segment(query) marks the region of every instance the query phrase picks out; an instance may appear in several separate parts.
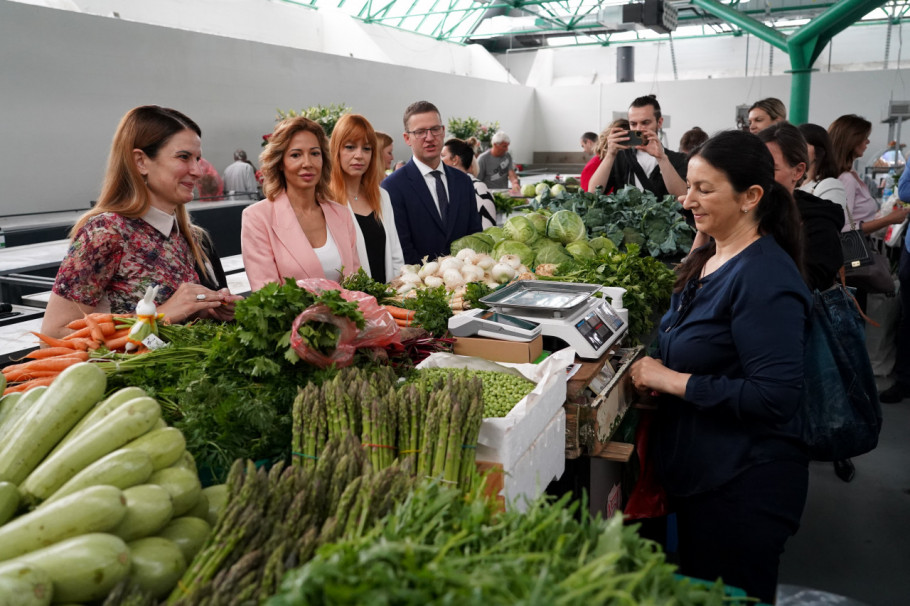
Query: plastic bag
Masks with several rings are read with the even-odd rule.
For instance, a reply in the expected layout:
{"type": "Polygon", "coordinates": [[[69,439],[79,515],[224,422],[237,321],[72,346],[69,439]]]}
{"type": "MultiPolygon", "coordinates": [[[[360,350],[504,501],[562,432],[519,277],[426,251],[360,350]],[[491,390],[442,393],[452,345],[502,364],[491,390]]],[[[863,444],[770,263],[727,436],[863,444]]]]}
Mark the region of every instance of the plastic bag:
{"type": "Polygon", "coordinates": [[[357,302],[359,309],[364,317],[364,327],[360,330],[350,319],[337,317],[324,305],[314,305],[300,314],[293,323],[290,344],[302,360],[322,368],[334,364],[338,367],[344,367],[351,364],[356,349],[373,347],[382,348],[400,343],[400,329],[390,314],[379,305],[374,297],[362,292],[343,289],[338,283],[324,278],[297,280],[297,285],[314,294],[336,289],[346,301],[357,302]],[[334,350],[328,354],[313,350],[304,343],[298,332],[299,328],[307,322],[326,322],[337,326],[340,330],[338,342],[334,350]]]}
{"type": "Polygon", "coordinates": [[[624,519],[635,520],[662,517],[669,513],[668,497],[657,477],[656,466],[650,446],[651,430],[654,415],[652,411],[642,411],[635,435],[635,449],[640,461],[640,474],[623,509],[624,519]]]}

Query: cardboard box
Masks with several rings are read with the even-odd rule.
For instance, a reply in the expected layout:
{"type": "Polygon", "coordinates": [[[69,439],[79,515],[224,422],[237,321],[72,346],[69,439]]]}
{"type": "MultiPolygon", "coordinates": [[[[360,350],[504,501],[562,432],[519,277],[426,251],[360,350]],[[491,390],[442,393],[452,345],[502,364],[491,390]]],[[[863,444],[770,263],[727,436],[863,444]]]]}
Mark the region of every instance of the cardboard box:
{"type": "Polygon", "coordinates": [[[543,349],[543,340],[541,335],[529,342],[518,342],[479,337],[457,337],[454,344],[454,353],[458,355],[481,357],[485,359],[502,362],[517,363],[532,363],[540,357],[543,349]]]}

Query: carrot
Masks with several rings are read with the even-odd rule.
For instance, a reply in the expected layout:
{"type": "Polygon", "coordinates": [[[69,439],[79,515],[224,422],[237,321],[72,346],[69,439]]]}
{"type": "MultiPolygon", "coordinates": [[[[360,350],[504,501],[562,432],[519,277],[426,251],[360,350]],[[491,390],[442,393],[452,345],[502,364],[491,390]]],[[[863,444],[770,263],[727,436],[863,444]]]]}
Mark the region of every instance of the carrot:
{"type": "Polygon", "coordinates": [[[109,322],[98,322],[98,326],[100,327],[102,333],[105,338],[110,336],[116,332],[116,329],[113,321],[109,322]]]}
{"type": "Polygon", "coordinates": [[[79,329],[63,338],[65,340],[70,341],[74,339],[87,338],[91,338],[91,327],[86,326],[79,329]]]}
{"type": "Polygon", "coordinates": [[[33,359],[41,359],[64,355],[74,354],[74,350],[69,347],[50,347],[46,348],[39,348],[27,354],[24,358],[33,359]]]}
{"type": "Polygon", "coordinates": [[[36,371],[54,371],[58,373],[74,364],[82,362],[88,359],[88,355],[83,352],[84,356],[59,356],[50,358],[35,360],[22,364],[9,367],[3,369],[3,373],[8,382],[14,382],[20,379],[23,375],[27,375],[36,371]]]}
{"type": "Polygon", "coordinates": [[[409,327],[412,325],[409,321],[396,318],[394,318],[394,319],[396,323],[399,327],[409,327]]]}
{"type": "MultiPolygon", "coordinates": [[[[114,350],[123,349],[127,343],[128,339],[128,335],[124,334],[123,336],[117,337],[110,337],[105,341],[105,345],[108,349],[112,351],[114,350]]],[[[128,329],[126,332],[128,333],[128,329]]]]}
{"type": "Polygon", "coordinates": [[[96,321],[91,316],[87,315],[85,318],[87,327],[91,330],[91,338],[95,341],[99,343],[103,343],[105,338],[103,333],[100,327],[96,321]]]}
{"type": "Polygon", "coordinates": [[[4,390],[3,395],[6,395],[10,393],[23,392],[28,390],[34,387],[50,385],[57,376],[50,376],[48,377],[43,377],[34,379],[9,387],[4,390]]]}
{"type": "Polygon", "coordinates": [[[34,336],[38,337],[42,341],[51,347],[68,347],[72,349],[76,347],[72,344],[78,340],[68,340],[60,339],[45,335],[37,332],[31,331],[34,336]]]}
{"type": "Polygon", "coordinates": [[[107,322],[113,323],[116,316],[110,313],[94,313],[90,314],[87,314],[81,318],[74,320],[67,324],[67,328],[75,330],[81,329],[87,327],[86,318],[90,317],[100,324],[107,322]]]}
{"type": "Polygon", "coordinates": [[[386,305],[382,307],[384,307],[394,318],[409,321],[413,319],[415,311],[398,307],[396,306],[386,305]]]}

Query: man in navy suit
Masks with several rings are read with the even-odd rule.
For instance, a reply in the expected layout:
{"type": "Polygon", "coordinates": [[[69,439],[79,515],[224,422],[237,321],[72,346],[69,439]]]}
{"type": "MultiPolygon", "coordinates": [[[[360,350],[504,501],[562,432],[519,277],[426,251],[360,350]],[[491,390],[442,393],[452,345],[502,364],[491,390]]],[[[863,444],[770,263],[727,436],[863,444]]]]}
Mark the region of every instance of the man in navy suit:
{"type": "Polygon", "coordinates": [[[469,175],[444,164],[441,159],[445,130],[437,107],[428,101],[418,101],[407,107],[404,116],[404,141],[412,149],[413,157],[404,167],[395,171],[382,182],[382,187],[389,193],[395,214],[395,221],[406,264],[419,263],[424,256],[432,259],[449,254],[451,242],[459,238],[482,230],[474,189],[469,175]]]}

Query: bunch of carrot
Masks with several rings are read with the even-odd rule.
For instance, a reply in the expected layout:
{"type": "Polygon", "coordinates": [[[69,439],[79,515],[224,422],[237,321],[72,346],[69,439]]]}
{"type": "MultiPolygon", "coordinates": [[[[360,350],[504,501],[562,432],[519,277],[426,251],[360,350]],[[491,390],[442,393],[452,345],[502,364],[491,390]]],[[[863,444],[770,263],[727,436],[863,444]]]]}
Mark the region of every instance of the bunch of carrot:
{"type": "Polygon", "coordinates": [[[92,313],[71,322],[66,326],[75,331],[61,339],[39,333],[33,332],[47,347],[34,350],[25,356],[29,361],[5,367],[2,371],[9,385],[3,394],[24,391],[39,386],[48,385],[64,370],[71,365],[88,360],[89,353],[103,346],[112,351],[124,350],[131,325],[118,320],[129,316],[120,316],[107,313],[92,313]]]}
{"type": "Polygon", "coordinates": [[[413,326],[413,322],[415,311],[402,308],[390,305],[384,305],[382,308],[389,312],[399,327],[409,327],[413,326]]]}

